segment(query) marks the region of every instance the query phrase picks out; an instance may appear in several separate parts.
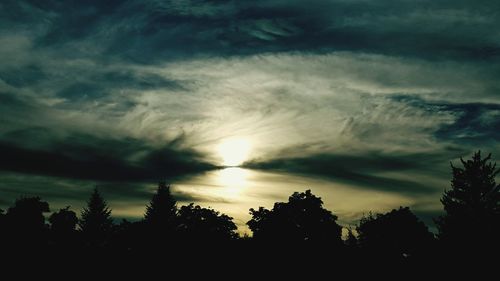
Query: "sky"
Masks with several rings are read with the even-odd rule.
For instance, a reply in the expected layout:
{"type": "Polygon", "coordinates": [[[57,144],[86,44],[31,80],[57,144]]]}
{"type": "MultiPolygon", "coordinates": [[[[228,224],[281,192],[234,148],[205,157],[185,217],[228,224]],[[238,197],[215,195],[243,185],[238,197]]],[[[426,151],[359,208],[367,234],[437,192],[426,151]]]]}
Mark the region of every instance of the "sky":
{"type": "Polygon", "coordinates": [[[139,219],[159,180],[166,179],[180,204],[191,202],[212,207],[233,217],[241,230],[249,218],[248,209],[285,201],[292,192],[309,189],[318,194],[344,225],[351,225],[369,211],[385,211],[401,206],[408,206],[430,225],[442,209],[439,200],[450,179],[450,160],[454,163],[478,150],[500,157],[500,2],[495,0],[265,0],[171,0],[51,1],[0,0],[0,208],[6,209],[19,196],[39,195],[50,203],[52,211],[68,205],[79,211],[94,187],[98,187],[108,201],[116,217],[139,219]]]}

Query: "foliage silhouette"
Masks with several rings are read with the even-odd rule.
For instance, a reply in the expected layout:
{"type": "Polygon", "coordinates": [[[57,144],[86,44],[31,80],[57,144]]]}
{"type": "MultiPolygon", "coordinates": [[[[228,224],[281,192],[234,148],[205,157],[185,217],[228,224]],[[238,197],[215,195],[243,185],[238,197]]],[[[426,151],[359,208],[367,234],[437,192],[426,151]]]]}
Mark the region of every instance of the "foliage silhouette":
{"type": "Polygon", "coordinates": [[[50,216],[49,221],[51,225],[51,230],[55,232],[63,234],[70,233],[74,232],[76,230],[76,226],[78,222],[78,219],[76,213],[70,210],[69,211],[70,205],[65,208],[61,209],[57,212],[54,213],[50,216]]]}
{"type": "Polygon", "coordinates": [[[464,168],[451,166],[452,170],[451,189],[445,191],[441,200],[446,214],[435,220],[439,231],[439,238],[448,246],[462,249],[471,250],[476,247],[489,248],[494,246],[498,249],[500,242],[497,240],[500,235],[500,185],[496,185],[495,178],[500,171],[496,167],[496,163],[491,163],[491,154],[484,158],[481,157],[480,150],[472,155],[472,159],[465,161],[461,158],[459,159],[464,168]],[[477,239],[479,235],[480,232],[481,239],[477,239]]]}
{"type": "Polygon", "coordinates": [[[394,209],[387,213],[374,215],[370,214],[362,218],[357,228],[359,245],[362,249],[375,252],[379,255],[398,258],[407,257],[412,257],[416,255],[420,255],[430,248],[433,242],[433,234],[429,232],[427,226],[414,215],[408,207],[398,209],[394,209]]]}
{"type": "Polygon", "coordinates": [[[259,210],[250,209],[252,219],[246,223],[252,231],[255,240],[282,242],[292,241],[303,242],[333,244],[339,245],[342,243],[341,238],[341,227],[336,223],[337,217],[327,210],[322,207],[323,203],[320,197],[313,195],[309,189],[305,193],[294,192],[289,198],[288,202],[283,202],[275,203],[273,209],[269,210],[260,206],[259,210]]]}
{"type": "Polygon", "coordinates": [[[358,247],[358,240],[356,236],[354,235],[353,231],[350,227],[348,228],[347,229],[347,236],[344,243],[345,243],[346,246],[352,249],[354,249],[358,247]]]}
{"type": "Polygon", "coordinates": [[[179,223],[178,230],[181,236],[187,239],[197,241],[204,241],[206,240],[222,242],[237,238],[236,227],[231,217],[208,208],[203,208],[199,206],[196,206],[192,203],[186,206],[182,206],[179,210],[178,219],[179,223]]]}
{"type": "Polygon", "coordinates": [[[115,258],[139,257],[156,258],[159,253],[172,253],[161,259],[211,269],[222,264],[236,266],[258,261],[260,265],[268,264],[274,266],[278,260],[290,268],[321,265],[337,264],[317,255],[317,251],[326,251],[332,259],[342,259],[344,264],[372,265],[374,269],[389,265],[404,266],[425,264],[430,265],[437,261],[448,260],[454,252],[475,249],[481,252],[498,252],[498,244],[500,217],[500,188],[495,181],[495,177],[499,172],[489,155],[482,159],[479,151],[468,161],[461,160],[463,168],[452,166],[453,176],[450,190],[445,191],[442,200],[446,214],[436,220],[439,232],[438,240],[416,216],[405,206],[383,214],[369,215],[361,219],[355,231],[348,227],[345,242],[341,238],[341,227],[337,222],[337,216],[324,208],[322,200],[310,191],[292,193],[287,202],[276,202],[271,210],[262,207],[249,210],[252,217],[247,223],[254,236],[239,237],[232,218],[215,210],[191,204],[178,207],[169,185],[161,181],[146,209],[143,220],[133,222],[125,220],[114,225],[109,206],[96,189],[92,193],[78,221],[76,214],[67,207],[51,214],[46,225],[44,214],[50,211],[48,203],[37,197],[21,197],[6,212],[0,211],[0,249],[10,253],[50,255],[63,258],[89,254],[93,261],[106,263],[111,255],[115,258]],[[244,261],[233,259],[238,254],[244,261]],[[95,250],[104,255],[94,255],[95,250]]]}
{"type": "Polygon", "coordinates": [[[76,227],[78,223],[78,218],[75,212],[70,210],[70,205],[65,208],[61,209],[57,212],[55,212],[49,217],[51,236],[51,241],[58,247],[68,250],[72,247],[66,248],[72,244],[76,243],[76,238],[77,234],[76,227]]]}
{"type": "Polygon", "coordinates": [[[79,222],[79,227],[85,241],[85,245],[89,247],[101,247],[105,246],[112,233],[113,227],[113,222],[111,216],[111,211],[104,200],[99,193],[96,187],[91,195],[86,207],[82,210],[81,219],[79,222]]]}
{"type": "Polygon", "coordinates": [[[157,229],[168,230],[174,230],[176,223],[177,210],[176,201],[172,195],[170,190],[170,186],[165,183],[167,182],[160,182],[156,192],[153,196],[149,204],[146,208],[146,212],[144,218],[144,222],[149,225],[157,229]]]}
{"type": "Polygon", "coordinates": [[[175,240],[176,232],[176,227],[178,223],[177,218],[177,202],[171,193],[170,186],[163,181],[158,183],[159,184],[149,203],[146,207],[146,211],[142,222],[128,225],[128,229],[129,235],[136,234],[137,239],[133,243],[135,246],[143,249],[148,249],[161,247],[166,249],[170,246],[172,240],[175,240]]]}
{"type": "Polygon", "coordinates": [[[50,211],[48,202],[42,201],[40,197],[23,197],[17,200],[16,199],[14,206],[10,207],[5,215],[5,220],[6,240],[11,242],[8,246],[18,247],[23,250],[36,249],[44,247],[46,243],[47,231],[48,230],[43,213],[50,211]]]}

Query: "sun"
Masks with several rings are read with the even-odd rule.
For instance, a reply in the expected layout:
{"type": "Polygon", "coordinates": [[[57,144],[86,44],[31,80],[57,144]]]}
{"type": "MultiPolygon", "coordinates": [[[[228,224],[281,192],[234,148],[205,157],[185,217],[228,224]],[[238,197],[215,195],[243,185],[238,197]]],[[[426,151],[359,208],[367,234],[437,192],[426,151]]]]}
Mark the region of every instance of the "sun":
{"type": "Polygon", "coordinates": [[[230,167],[235,167],[240,165],[247,160],[250,150],[251,146],[249,141],[245,139],[229,139],[222,142],[218,147],[218,152],[220,156],[223,160],[223,165],[230,167]]]}

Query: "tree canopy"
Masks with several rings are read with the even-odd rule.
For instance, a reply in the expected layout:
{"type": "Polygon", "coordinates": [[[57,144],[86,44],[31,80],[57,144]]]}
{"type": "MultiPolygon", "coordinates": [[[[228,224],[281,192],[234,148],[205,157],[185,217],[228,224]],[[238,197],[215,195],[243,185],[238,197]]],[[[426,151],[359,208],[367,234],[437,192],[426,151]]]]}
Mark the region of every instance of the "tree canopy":
{"type": "Polygon", "coordinates": [[[370,214],[362,218],[357,228],[359,245],[363,248],[371,251],[375,251],[380,255],[390,255],[396,257],[406,257],[425,252],[430,247],[433,240],[433,234],[429,232],[427,226],[414,215],[408,207],[401,207],[398,209],[394,209],[387,213],[374,215],[370,214]]]}
{"type": "Polygon", "coordinates": [[[281,202],[275,203],[273,209],[269,210],[262,207],[256,210],[250,208],[250,212],[252,219],[246,223],[252,231],[255,239],[265,240],[282,241],[290,240],[295,241],[302,241],[332,243],[341,243],[341,227],[336,223],[337,217],[327,210],[323,208],[323,202],[320,197],[314,195],[308,190],[302,193],[295,192],[289,198],[288,202],[281,202]]]}
{"type": "Polygon", "coordinates": [[[206,240],[229,240],[237,237],[236,226],[232,220],[233,218],[209,208],[203,208],[197,205],[191,204],[183,206],[179,209],[178,219],[179,223],[178,230],[180,231],[181,235],[189,239],[206,240]]]}

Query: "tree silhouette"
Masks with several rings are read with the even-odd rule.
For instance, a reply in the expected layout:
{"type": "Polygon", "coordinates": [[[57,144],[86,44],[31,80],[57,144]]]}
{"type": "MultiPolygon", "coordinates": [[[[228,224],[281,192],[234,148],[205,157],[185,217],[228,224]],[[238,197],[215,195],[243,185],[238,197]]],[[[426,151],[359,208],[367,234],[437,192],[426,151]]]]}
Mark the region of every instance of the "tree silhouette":
{"type": "Polygon", "coordinates": [[[393,256],[398,258],[418,255],[422,253],[431,246],[433,240],[433,236],[429,231],[426,225],[413,214],[408,207],[395,209],[385,214],[379,214],[375,215],[371,214],[362,218],[357,228],[359,245],[364,249],[375,252],[379,255],[393,256]]]}
{"type": "Polygon", "coordinates": [[[313,195],[309,189],[305,193],[294,192],[289,198],[288,202],[283,202],[275,203],[273,209],[269,210],[261,207],[257,210],[250,208],[250,212],[252,219],[246,223],[253,232],[254,239],[258,240],[282,242],[291,241],[302,242],[306,241],[315,243],[322,242],[326,244],[342,244],[341,235],[341,227],[336,223],[337,217],[327,210],[322,207],[323,203],[320,197],[313,195]]]}
{"type": "Polygon", "coordinates": [[[58,233],[64,234],[68,233],[72,233],[75,229],[78,222],[78,219],[75,212],[69,210],[70,206],[66,206],[68,207],[61,209],[57,212],[54,213],[50,216],[49,221],[51,225],[51,230],[58,233]]]}
{"type": "Polygon", "coordinates": [[[91,247],[100,247],[105,246],[107,240],[111,234],[113,226],[113,222],[111,216],[111,211],[108,207],[106,202],[101,196],[96,188],[91,195],[86,208],[84,208],[81,214],[81,219],[79,222],[79,226],[87,245],[91,247]]]}
{"type": "Polygon", "coordinates": [[[176,201],[171,194],[170,190],[170,186],[164,182],[160,182],[156,192],[153,196],[149,204],[146,209],[146,212],[144,218],[144,222],[149,225],[155,228],[160,229],[166,230],[168,229],[172,230],[175,226],[176,222],[177,210],[176,201]]]}
{"type": "Polygon", "coordinates": [[[346,246],[352,249],[355,248],[357,248],[358,244],[358,240],[354,234],[352,229],[350,227],[348,228],[347,229],[347,237],[345,241],[344,242],[346,246]]]}
{"type": "Polygon", "coordinates": [[[163,181],[158,184],[157,189],[151,200],[147,206],[143,221],[140,227],[142,230],[138,243],[145,249],[158,248],[166,248],[171,247],[171,243],[174,239],[177,222],[177,210],[176,201],[170,191],[170,186],[166,184],[167,183],[163,181]]]}
{"type": "Polygon", "coordinates": [[[472,159],[465,161],[461,158],[460,159],[463,168],[451,165],[452,171],[451,189],[445,191],[441,201],[444,207],[445,215],[438,218],[436,222],[439,232],[439,237],[443,242],[449,246],[453,246],[467,247],[469,251],[475,246],[491,247],[493,243],[497,248],[499,245],[498,238],[500,234],[500,185],[496,184],[495,177],[500,171],[500,169],[496,169],[496,163],[491,163],[491,154],[484,158],[481,157],[480,150],[473,155],[472,159]]]}
{"type": "Polygon", "coordinates": [[[206,240],[226,241],[237,237],[237,233],[235,232],[237,228],[233,222],[231,217],[208,208],[203,208],[199,206],[196,206],[192,203],[186,206],[182,206],[179,211],[178,221],[179,221],[178,231],[180,232],[181,236],[191,240],[195,240],[199,241],[206,240]]]}
{"type": "Polygon", "coordinates": [[[49,218],[51,234],[53,242],[57,245],[61,247],[66,247],[75,242],[76,237],[76,227],[78,220],[76,213],[70,210],[68,205],[66,208],[61,209],[57,212],[53,213],[49,218]]]}
{"type": "Polygon", "coordinates": [[[14,205],[8,209],[4,219],[5,219],[5,225],[7,238],[12,244],[8,246],[15,246],[27,249],[34,248],[38,248],[44,246],[46,240],[47,228],[43,213],[50,211],[48,202],[41,201],[40,197],[24,197],[16,200],[14,205]]]}

